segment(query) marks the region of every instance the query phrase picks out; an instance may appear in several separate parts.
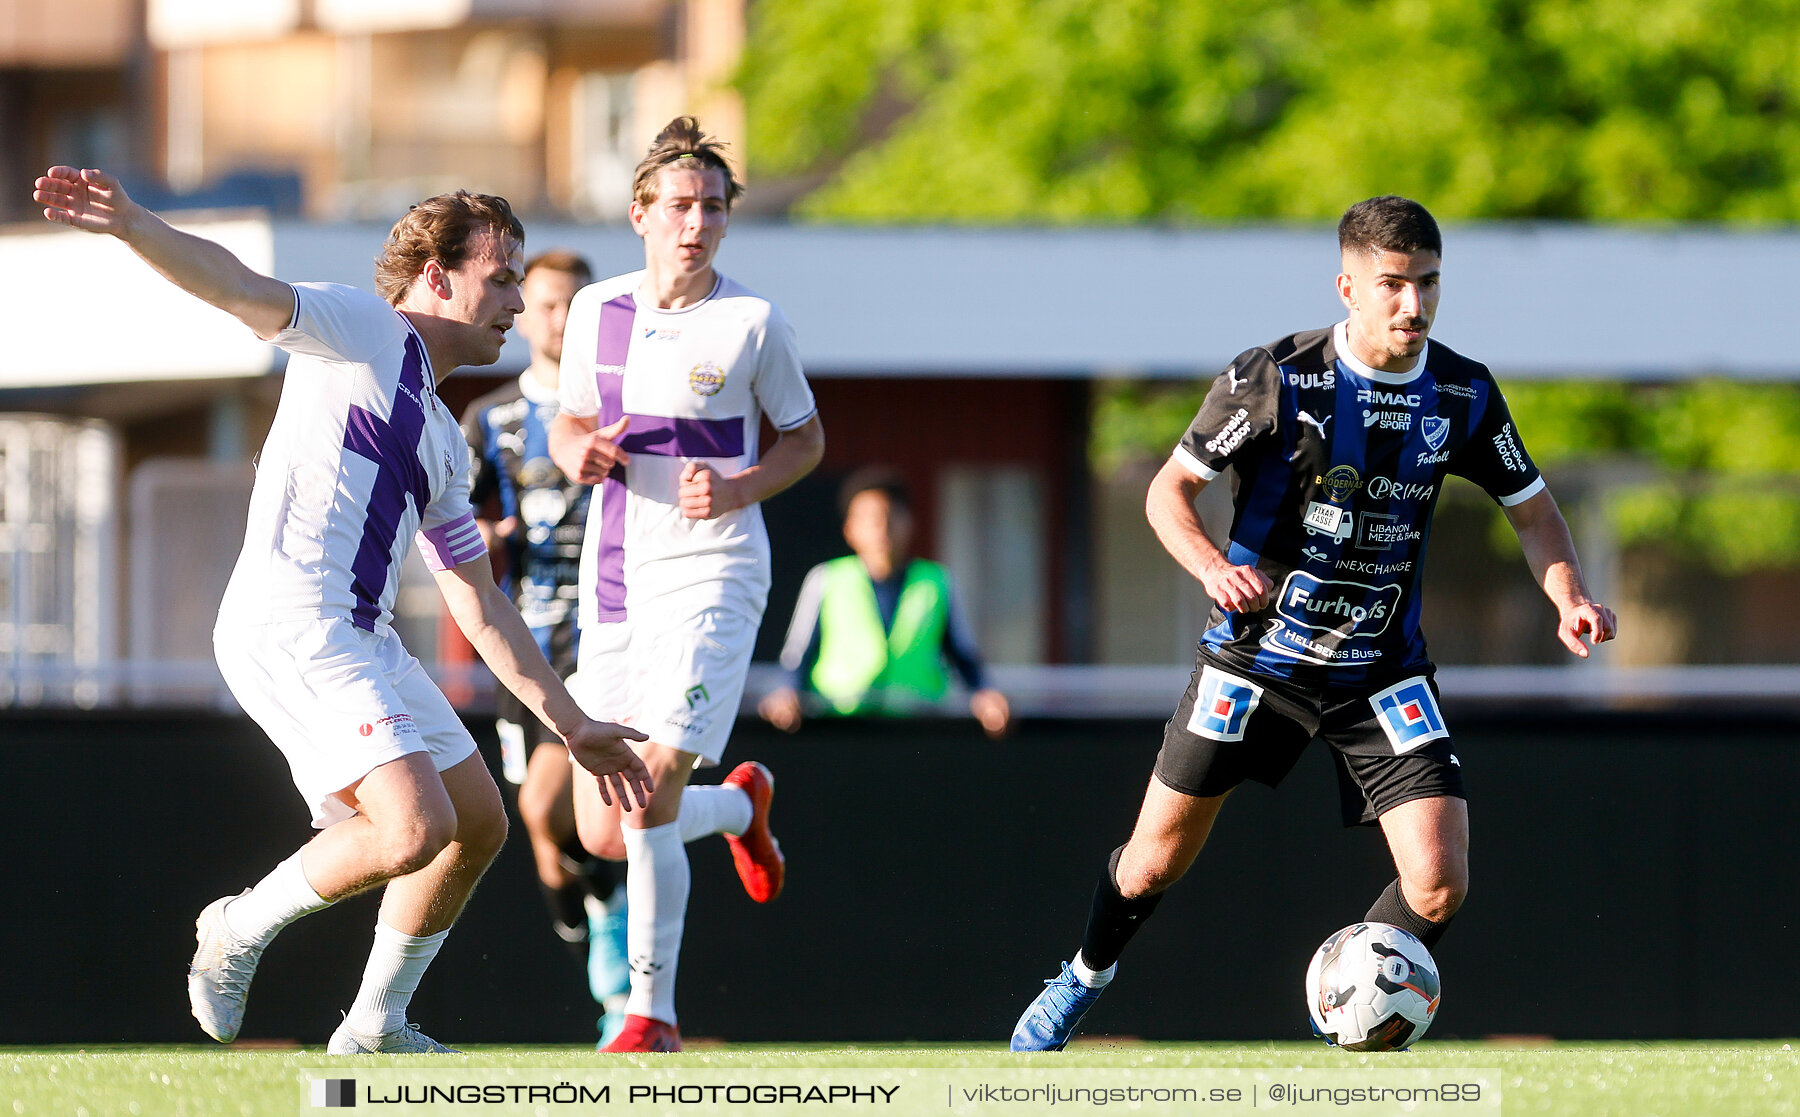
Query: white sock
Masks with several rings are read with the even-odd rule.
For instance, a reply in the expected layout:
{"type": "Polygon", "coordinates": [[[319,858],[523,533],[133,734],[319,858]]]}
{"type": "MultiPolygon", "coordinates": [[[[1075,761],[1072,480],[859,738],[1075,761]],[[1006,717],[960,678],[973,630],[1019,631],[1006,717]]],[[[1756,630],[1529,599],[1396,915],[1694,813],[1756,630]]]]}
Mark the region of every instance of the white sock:
{"type": "Polygon", "coordinates": [[[753,816],[753,809],[748,794],[738,787],[725,785],[705,785],[684,788],[678,821],[682,843],[686,843],[717,833],[740,835],[748,828],[753,816]]]}
{"type": "Polygon", "coordinates": [[[227,928],[240,939],[267,943],[286,925],[303,916],[330,906],[331,902],[321,898],[308,882],[301,866],[301,854],[297,852],[278,865],[247,894],[234,898],[225,905],[223,913],[227,928]]]}
{"type": "Polygon", "coordinates": [[[367,1035],[379,1035],[394,1031],[406,1024],[406,1011],[424,973],[435,957],[449,933],[448,929],[429,936],[417,937],[399,932],[378,921],[361,988],[345,1020],[351,1030],[367,1035]]]}
{"type": "Polygon", "coordinates": [[[627,938],[631,975],[631,992],[625,1011],[675,1025],[674,991],[691,877],[679,821],[646,829],[622,828],[629,864],[626,886],[628,895],[627,938]]]}
{"type": "Polygon", "coordinates": [[[1103,988],[1113,980],[1117,969],[1117,961],[1103,970],[1096,971],[1089,967],[1079,950],[1070,965],[1076,977],[1085,985],[1091,988],[1103,988]]]}

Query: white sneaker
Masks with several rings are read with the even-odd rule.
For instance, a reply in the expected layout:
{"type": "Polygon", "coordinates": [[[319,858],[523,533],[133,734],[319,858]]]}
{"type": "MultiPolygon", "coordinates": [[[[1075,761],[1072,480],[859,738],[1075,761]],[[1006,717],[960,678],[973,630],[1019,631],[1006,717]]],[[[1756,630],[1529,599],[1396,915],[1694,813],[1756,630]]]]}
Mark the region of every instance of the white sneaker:
{"type": "Polygon", "coordinates": [[[196,922],[197,948],[188,973],[188,988],[192,1013],[204,1031],[217,1041],[227,1043],[235,1039],[242,1025],[249,987],[265,944],[237,939],[230,931],[223,914],[225,905],[235,897],[222,897],[203,909],[196,922]]]}
{"type": "Polygon", "coordinates": [[[353,1031],[346,1021],[338,1026],[328,1042],[327,1055],[385,1054],[455,1054],[460,1052],[424,1035],[413,1024],[404,1024],[396,1031],[374,1035],[353,1031]]]}

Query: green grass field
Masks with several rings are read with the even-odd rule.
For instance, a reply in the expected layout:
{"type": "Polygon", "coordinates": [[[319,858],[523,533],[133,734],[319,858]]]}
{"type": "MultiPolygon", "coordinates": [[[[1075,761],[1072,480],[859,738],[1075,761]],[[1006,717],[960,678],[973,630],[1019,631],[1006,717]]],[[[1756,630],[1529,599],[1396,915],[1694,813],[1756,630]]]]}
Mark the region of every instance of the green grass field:
{"type": "Polygon", "coordinates": [[[496,1081],[541,1070],[552,1080],[614,1085],[611,1104],[532,1106],[473,1105],[436,1109],[390,1104],[383,1112],[698,1113],[879,1112],[1046,1112],[1051,1105],[952,1107],[954,1089],[987,1077],[1028,1084],[1126,1072],[1203,1086],[1260,1082],[1263,1096],[1285,1073],[1324,1086],[1350,1085],[1400,1071],[1424,1080],[1456,1081],[1458,1071],[1493,1070],[1504,1106],[1406,1106],[1374,1103],[1302,1105],[1210,1105],[1179,1112],[1493,1113],[1567,1115],[1571,1117],[1722,1117],[1800,1113],[1800,1054],[1781,1041],[1511,1045],[1425,1043],[1409,1054],[1361,1055],[1309,1044],[1171,1044],[1099,1042],[1081,1044],[1060,1055],[1014,1056],[1002,1049],[944,1045],[872,1046],[720,1046],[669,1056],[598,1056],[588,1049],[481,1046],[462,1056],[411,1060],[370,1057],[330,1060],[319,1051],[226,1050],[198,1047],[0,1048],[0,1117],[227,1114],[308,1113],[307,1079],[395,1072],[446,1080],[464,1072],[496,1081]],[[625,1083],[655,1080],[665,1085],[754,1080],[833,1081],[832,1072],[869,1072],[912,1083],[912,1105],[694,1105],[624,1104],[625,1083]]]}

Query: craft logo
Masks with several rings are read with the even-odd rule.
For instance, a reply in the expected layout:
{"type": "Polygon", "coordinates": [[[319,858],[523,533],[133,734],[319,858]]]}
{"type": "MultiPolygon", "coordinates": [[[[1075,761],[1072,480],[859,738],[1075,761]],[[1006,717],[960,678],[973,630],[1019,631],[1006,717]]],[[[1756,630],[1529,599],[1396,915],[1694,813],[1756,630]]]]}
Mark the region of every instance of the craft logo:
{"type": "Polygon", "coordinates": [[[1343,503],[1363,485],[1360,476],[1356,469],[1348,465],[1340,465],[1332,468],[1322,475],[1315,476],[1315,484],[1323,485],[1330,501],[1334,503],[1343,503]]]}
{"type": "Polygon", "coordinates": [[[725,382],[725,373],[717,364],[709,360],[696,365],[689,373],[690,388],[697,394],[703,396],[712,396],[719,392],[725,382]]]}
{"type": "Polygon", "coordinates": [[[310,1083],[312,1108],[325,1108],[356,1107],[356,1081],[351,1079],[312,1079],[310,1083]]]}
{"type": "Polygon", "coordinates": [[[1451,429],[1451,420],[1435,415],[1429,415],[1422,418],[1422,433],[1429,448],[1434,452],[1441,450],[1451,429]]]}
{"type": "Polygon", "coordinates": [[[1449,735],[1435,698],[1425,678],[1418,676],[1404,681],[1373,696],[1369,700],[1396,754],[1408,752],[1429,742],[1449,735]]]}
{"type": "Polygon", "coordinates": [[[1263,690],[1260,686],[1207,665],[1203,667],[1191,716],[1187,728],[1198,736],[1221,742],[1243,741],[1247,721],[1259,703],[1263,690]]]}
{"type": "Polygon", "coordinates": [[[1229,455],[1240,446],[1250,433],[1249,410],[1240,407],[1227,421],[1220,433],[1205,443],[1203,448],[1210,453],[1229,455]]]}

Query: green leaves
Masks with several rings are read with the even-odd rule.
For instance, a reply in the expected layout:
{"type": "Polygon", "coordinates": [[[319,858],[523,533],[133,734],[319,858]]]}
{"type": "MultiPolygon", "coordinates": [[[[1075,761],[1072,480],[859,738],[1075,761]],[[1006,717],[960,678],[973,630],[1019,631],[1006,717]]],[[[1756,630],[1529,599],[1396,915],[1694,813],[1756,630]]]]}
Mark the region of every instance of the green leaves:
{"type": "Polygon", "coordinates": [[[756,174],[817,180],[796,211],[804,218],[865,221],[1100,222],[1129,220],[1334,219],[1349,201],[1390,190],[1424,198],[1441,218],[1785,221],[1800,216],[1800,0],[1241,0],[1233,5],[1152,0],[757,0],[740,84],[749,105],[751,161],[756,174]]]}

